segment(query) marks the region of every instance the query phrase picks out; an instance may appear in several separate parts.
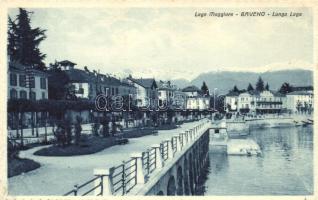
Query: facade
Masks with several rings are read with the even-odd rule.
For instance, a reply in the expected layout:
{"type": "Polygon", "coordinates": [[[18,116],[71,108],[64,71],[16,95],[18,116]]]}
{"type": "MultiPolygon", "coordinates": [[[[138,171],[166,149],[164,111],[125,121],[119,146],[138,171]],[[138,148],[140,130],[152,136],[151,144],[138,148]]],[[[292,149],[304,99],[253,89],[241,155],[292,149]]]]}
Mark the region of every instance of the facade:
{"type": "Polygon", "coordinates": [[[8,68],[8,99],[29,99],[33,100],[48,99],[48,74],[42,71],[31,69],[17,62],[10,62],[8,68]]]}
{"type": "Polygon", "coordinates": [[[225,108],[226,112],[237,112],[237,106],[239,93],[237,92],[229,92],[225,97],[225,108]]]}
{"type": "Polygon", "coordinates": [[[245,93],[241,93],[238,97],[237,106],[238,111],[242,113],[247,113],[253,110],[255,110],[255,105],[254,100],[255,96],[249,92],[243,92],[245,93]]]}
{"type": "Polygon", "coordinates": [[[60,65],[62,66],[62,70],[64,70],[67,75],[69,79],[69,84],[70,92],[76,96],[77,98],[81,98],[93,100],[97,95],[102,94],[106,96],[126,96],[130,95],[134,101],[136,97],[136,89],[133,85],[129,83],[115,78],[107,75],[101,74],[95,71],[89,71],[86,66],[84,70],[76,69],[74,67],[76,64],[69,61],[62,61],[60,65]]]}
{"type": "Polygon", "coordinates": [[[185,88],[181,91],[186,95],[186,109],[189,110],[206,110],[210,109],[210,100],[209,96],[207,96],[203,95],[200,89],[195,86],[189,86],[185,88]]]}
{"type": "Polygon", "coordinates": [[[285,102],[286,96],[277,92],[271,91],[262,91],[257,97],[256,95],[256,100],[255,109],[256,113],[278,113],[282,112],[285,106],[285,102]]]}
{"type": "Polygon", "coordinates": [[[305,112],[309,112],[311,113],[313,109],[314,101],[313,92],[311,91],[296,91],[286,94],[287,99],[286,106],[287,110],[292,112],[295,113],[305,112]]]}
{"type": "Polygon", "coordinates": [[[159,107],[172,107],[172,105],[174,101],[176,89],[177,89],[175,85],[172,85],[170,81],[162,81],[160,80],[158,84],[158,103],[159,107]]]}
{"type": "Polygon", "coordinates": [[[261,92],[254,90],[253,91],[249,91],[238,94],[237,92],[231,92],[226,95],[226,100],[225,100],[227,112],[234,112],[247,113],[256,114],[275,113],[279,113],[286,110],[286,96],[278,92],[266,90],[261,92]]]}
{"type": "Polygon", "coordinates": [[[133,85],[136,89],[136,104],[138,107],[142,107],[147,108],[156,109],[158,104],[158,99],[157,84],[155,80],[156,79],[151,78],[145,79],[142,78],[138,79],[132,78],[131,76],[126,79],[126,80],[128,83],[133,85]]]}

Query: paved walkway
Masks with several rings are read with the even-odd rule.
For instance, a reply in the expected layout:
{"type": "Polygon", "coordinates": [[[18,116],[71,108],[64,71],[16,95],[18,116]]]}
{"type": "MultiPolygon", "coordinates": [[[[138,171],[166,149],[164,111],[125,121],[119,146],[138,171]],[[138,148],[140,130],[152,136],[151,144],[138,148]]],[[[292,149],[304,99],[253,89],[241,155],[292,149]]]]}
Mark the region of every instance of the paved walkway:
{"type": "Polygon", "coordinates": [[[93,168],[106,168],[118,165],[124,160],[129,160],[131,152],[141,152],[147,149],[153,144],[158,144],[163,140],[168,138],[170,139],[172,135],[176,134],[193,127],[200,123],[197,121],[183,124],[180,128],[172,130],[167,130],[159,131],[158,136],[151,135],[133,139],[129,139],[129,144],[113,146],[95,154],[69,157],[54,157],[36,156],[32,154],[39,149],[43,148],[43,146],[30,149],[29,150],[20,152],[20,157],[33,159],[41,164],[41,168],[18,176],[13,177],[8,180],[9,192],[10,195],[61,195],[73,189],[74,184],[81,184],[93,178],[93,168]]]}

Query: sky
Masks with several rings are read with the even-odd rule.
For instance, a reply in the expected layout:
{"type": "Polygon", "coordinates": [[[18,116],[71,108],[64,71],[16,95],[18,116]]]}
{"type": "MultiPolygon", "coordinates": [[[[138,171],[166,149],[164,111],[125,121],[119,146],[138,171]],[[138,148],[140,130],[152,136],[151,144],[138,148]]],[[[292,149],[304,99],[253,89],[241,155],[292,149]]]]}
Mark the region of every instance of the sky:
{"type": "MultiPolygon", "coordinates": [[[[32,27],[40,27],[46,30],[47,39],[40,44],[41,51],[47,55],[45,61],[47,65],[51,62],[64,60],[66,59],[76,63],[78,68],[86,66],[90,69],[98,70],[102,73],[123,77],[131,74],[136,77],[153,77],[164,80],[181,78],[190,80],[202,73],[213,71],[261,71],[298,68],[309,69],[313,68],[313,26],[311,10],[304,8],[269,8],[265,9],[255,8],[232,9],[228,8],[137,8],[48,8],[26,9],[33,12],[31,22],[32,27]],[[195,12],[232,12],[239,13],[243,11],[265,11],[269,13],[276,12],[302,12],[302,17],[225,17],[221,18],[215,17],[195,17],[195,12]]],[[[17,14],[17,9],[11,9],[8,14],[13,17],[17,14]]]]}

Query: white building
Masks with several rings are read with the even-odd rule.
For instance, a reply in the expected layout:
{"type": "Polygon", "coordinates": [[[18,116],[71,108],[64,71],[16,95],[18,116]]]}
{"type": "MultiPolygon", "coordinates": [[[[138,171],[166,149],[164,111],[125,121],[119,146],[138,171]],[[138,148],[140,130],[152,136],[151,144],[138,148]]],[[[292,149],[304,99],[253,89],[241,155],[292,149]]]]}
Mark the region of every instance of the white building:
{"type": "Polygon", "coordinates": [[[29,99],[33,100],[48,99],[48,74],[42,71],[31,69],[17,62],[9,62],[8,79],[8,98],[13,99],[29,99]]]}
{"type": "Polygon", "coordinates": [[[158,84],[158,105],[161,107],[172,107],[173,102],[175,97],[175,93],[176,89],[177,89],[175,85],[172,85],[170,81],[162,81],[160,80],[158,84]]]}
{"type": "Polygon", "coordinates": [[[209,96],[206,96],[202,95],[202,93],[200,89],[195,86],[188,86],[181,91],[186,94],[186,109],[191,110],[206,110],[210,109],[210,100],[209,96]]]}
{"type": "Polygon", "coordinates": [[[287,110],[288,110],[295,113],[298,112],[311,112],[313,108],[314,102],[313,92],[311,91],[296,91],[294,92],[293,92],[286,94],[287,98],[287,102],[286,104],[287,110]]]}
{"type": "Polygon", "coordinates": [[[243,92],[245,93],[241,93],[238,97],[237,106],[238,111],[242,112],[246,112],[246,113],[251,111],[253,110],[255,106],[253,105],[255,105],[253,101],[254,99],[254,95],[249,92],[243,92]]]}
{"type": "Polygon", "coordinates": [[[265,90],[261,92],[259,92],[255,90],[251,91],[249,91],[241,93],[242,94],[237,95],[237,93],[229,93],[226,97],[225,103],[226,103],[227,108],[227,112],[253,113],[254,114],[277,113],[279,113],[286,109],[286,96],[278,92],[265,90]]]}
{"type": "Polygon", "coordinates": [[[229,92],[225,97],[225,103],[224,105],[226,112],[236,112],[237,110],[238,104],[237,106],[238,102],[238,98],[239,94],[238,92],[229,92]]]}
{"type": "Polygon", "coordinates": [[[132,84],[135,88],[136,86],[136,98],[137,104],[135,104],[139,107],[144,107],[154,109],[156,109],[158,104],[158,101],[157,84],[155,80],[155,79],[150,78],[146,79],[141,78],[139,79],[135,79],[131,77],[127,77],[127,82],[132,84]]]}
{"type": "Polygon", "coordinates": [[[256,113],[278,113],[282,112],[285,107],[286,97],[286,96],[278,92],[272,91],[267,91],[265,90],[258,95],[256,96],[256,100],[255,109],[256,113]]]}

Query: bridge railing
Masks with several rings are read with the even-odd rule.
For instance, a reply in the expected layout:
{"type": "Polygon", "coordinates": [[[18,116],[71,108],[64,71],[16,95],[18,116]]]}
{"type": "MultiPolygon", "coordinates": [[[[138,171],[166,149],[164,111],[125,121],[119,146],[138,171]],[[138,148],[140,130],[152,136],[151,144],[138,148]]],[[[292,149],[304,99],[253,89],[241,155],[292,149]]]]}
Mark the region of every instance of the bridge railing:
{"type": "Polygon", "coordinates": [[[143,184],[147,182],[151,174],[157,169],[162,168],[164,162],[174,157],[176,153],[186,147],[191,141],[195,141],[198,136],[202,133],[209,124],[210,120],[205,120],[193,128],[174,136],[170,139],[161,142],[158,146],[156,145],[146,151],[140,153],[134,154],[130,160],[124,161],[120,165],[104,170],[96,170],[96,177],[79,186],[74,186],[74,189],[65,194],[65,196],[72,195],[76,196],[79,195],[83,196],[91,194],[96,196],[103,195],[124,195],[128,193],[138,184],[143,184]],[[90,189],[83,191],[84,187],[90,185],[90,189]],[[95,185],[91,186],[94,181],[95,185]],[[80,189],[82,193],[79,193],[80,189]]]}

